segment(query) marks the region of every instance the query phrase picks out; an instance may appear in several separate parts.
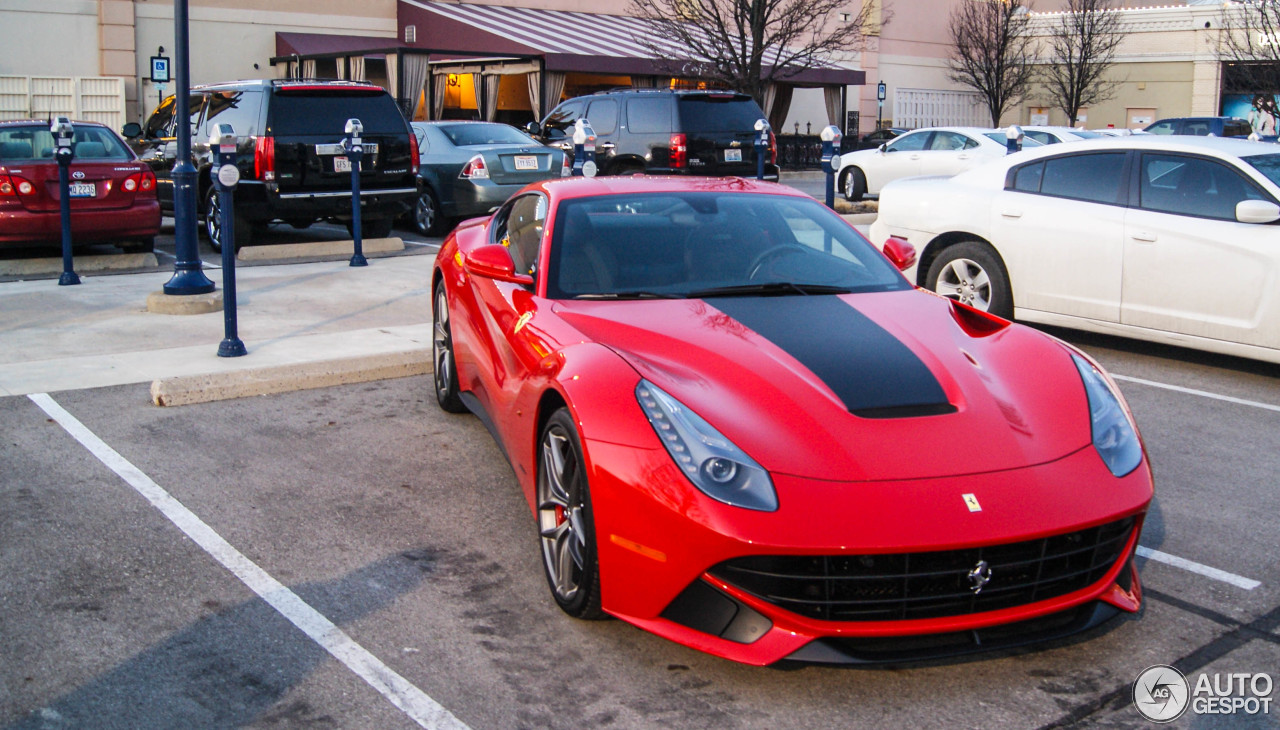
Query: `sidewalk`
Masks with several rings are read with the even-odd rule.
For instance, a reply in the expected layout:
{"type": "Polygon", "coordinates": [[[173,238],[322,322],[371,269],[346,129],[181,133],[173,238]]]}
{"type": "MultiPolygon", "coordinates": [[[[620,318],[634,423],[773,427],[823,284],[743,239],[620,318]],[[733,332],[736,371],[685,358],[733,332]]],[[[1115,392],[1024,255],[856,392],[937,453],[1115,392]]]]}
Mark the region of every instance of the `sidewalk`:
{"type": "MultiPolygon", "coordinates": [[[[369,267],[352,268],[342,261],[248,267],[237,269],[239,335],[250,354],[237,358],[219,358],[216,354],[224,332],[224,314],[168,315],[147,312],[147,295],[160,290],[172,272],[83,277],[79,286],[58,286],[55,280],[0,283],[0,396],[190,378],[199,379],[204,389],[242,385],[251,389],[223,397],[278,391],[281,384],[263,380],[328,377],[332,384],[370,378],[361,376],[391,363],[400,375],[430,370],[430,312],[429,279],[434,258],[431,254],[370,259],[369,267]]],[[[206,270],[206,275],[222,289],[221,270],[206,270]]]]}

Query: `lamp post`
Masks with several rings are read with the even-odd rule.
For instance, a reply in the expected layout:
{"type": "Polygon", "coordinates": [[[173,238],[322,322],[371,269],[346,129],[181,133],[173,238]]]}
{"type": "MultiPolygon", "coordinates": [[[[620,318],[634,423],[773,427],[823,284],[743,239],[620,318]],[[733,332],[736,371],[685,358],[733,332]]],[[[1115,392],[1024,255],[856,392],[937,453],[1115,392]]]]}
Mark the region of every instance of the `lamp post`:
{"type": "Polygon", "coordinates": [[[216,285],[204,275],[199,256],[196,229],[196,194],[197,172],[191,161],[191,138],[189,93],[190,85],[189,65],[188,0],[175,0],[175,53],[176,69],[175,94],[176,164],[172,174],[174,186],[174,209],[176,258],[173,277],[163,286],[163,293],[171,295],[195,295],[213,292],[216,285]]]}

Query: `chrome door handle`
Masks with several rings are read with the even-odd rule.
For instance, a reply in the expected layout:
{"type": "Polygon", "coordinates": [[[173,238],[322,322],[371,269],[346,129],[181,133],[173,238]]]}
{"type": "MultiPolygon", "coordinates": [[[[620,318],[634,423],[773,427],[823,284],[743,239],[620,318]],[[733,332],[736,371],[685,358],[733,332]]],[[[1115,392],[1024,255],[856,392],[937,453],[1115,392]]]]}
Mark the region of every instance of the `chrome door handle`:
{"type": "Polygon", "coordinates": [[[597,149],[602,150],[610,150],[616,147],[616,143],[605,143],[597,145],[597,149]]]}
{"type": "Polygon", "coordinates": [[[1144,231],[1140,231],[1131,234],[1131,237],[1136,241],[1147,243],[1155,243],[1158,237],[1152,233],[1144,231]]]}
{"type": "Polygon", "coordinates": [[[1019,210],[1005,210],[1001,212],[1001,216],[1005,218],[1017,219],[1022,217],[1023,213],[1019,210]]]}

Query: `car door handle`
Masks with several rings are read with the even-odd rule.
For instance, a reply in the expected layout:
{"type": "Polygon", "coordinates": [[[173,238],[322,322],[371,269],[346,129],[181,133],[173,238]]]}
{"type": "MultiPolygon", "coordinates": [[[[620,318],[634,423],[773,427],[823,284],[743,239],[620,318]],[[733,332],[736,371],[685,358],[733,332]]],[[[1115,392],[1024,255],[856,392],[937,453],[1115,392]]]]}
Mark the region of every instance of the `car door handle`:
{"type": "Polygon", "coordinates": [[[1131,237],[1136,241],[1146,243],[1155,243],[1158,237],[1153,233],[1145,231],[1139,231],[1131,234],[1131,237]]]}
{"type": "Polygon", "coordinates": [[[617,144],[607,142],[602,144],[597,145],[597,149],[602,150],[611,150],[615,148],[617,144]]]}
{"type": "Polygon", "coordinates": [[[571,143],[565,142],[559,145],[559,148],[564,151],[567,152],[571,150],[573,146],[571,143]]]}
{"type": "Polygon", "coordinates": [[[1001,212],[1001,216],[1005,218],[1017,219],[1022,217],[1023,212],[1019,210],[1005,210],[1001,212]]]}
{"type": "Polygon", "coordinates": [[[962,160],[966,160],[970,159],[971,155],[967,154],[960,154],[962,155],[958,155],[958,159],[962,160]]]}
{"type": "Polygon", "coordinates": [[[918,154],[912,154],[910,158],[910,159],[915,160],[919,160],[922,156],[918,154]]]}

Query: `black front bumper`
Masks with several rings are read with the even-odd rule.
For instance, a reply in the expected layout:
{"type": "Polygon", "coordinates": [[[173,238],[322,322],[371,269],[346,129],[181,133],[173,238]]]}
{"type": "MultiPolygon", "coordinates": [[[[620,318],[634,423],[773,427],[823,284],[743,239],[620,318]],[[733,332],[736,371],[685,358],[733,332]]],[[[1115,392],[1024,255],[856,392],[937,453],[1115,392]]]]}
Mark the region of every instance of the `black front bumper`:
{"type": "MultiPolygon", "coordinates": [[[[352,194],[350,190],[282,191],[257,181],[239,184],[235,191],[235,205],[237,213],[254,223],[262,223],[277,219],[288,220],[296,219],[311,220],[331,218],[344,221],[352,218],[352,194]]],[[[362,217],[377,218],[395,218],[410,212],[418,194],[416,185],[362,189],[360,198],[362,217]]]]}

